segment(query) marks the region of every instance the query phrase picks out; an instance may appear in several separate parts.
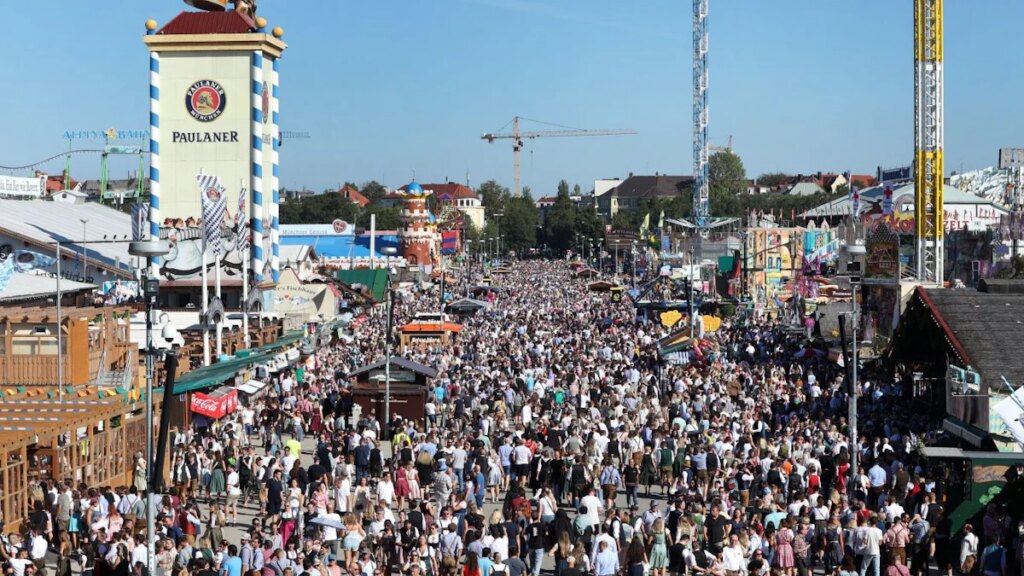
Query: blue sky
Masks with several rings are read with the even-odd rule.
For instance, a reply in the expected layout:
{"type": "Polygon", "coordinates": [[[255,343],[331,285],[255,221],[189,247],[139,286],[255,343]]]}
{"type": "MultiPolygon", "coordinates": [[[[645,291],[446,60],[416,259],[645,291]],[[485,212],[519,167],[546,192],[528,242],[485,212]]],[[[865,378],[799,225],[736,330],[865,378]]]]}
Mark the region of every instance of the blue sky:
{"type": "MultiPolygon", "coordinates": [[[[397,187],[415,176],[421,181],[496,179],[512,186],[512,153],[508,141],[487,145],[478,135],[501,128],[515,115],[584,128],[635,128],[636,136],[544,139],[528,142],[523,158],[523,181],[537,195],[552,193],[561,177],[590,190],[593,179],[637,173],[691,173],[691,5],[685,0],[382,0],[260,0],[260,14],[285,29],[289,48],[281,67],[283,129],[309,133],[309,139],[287,141],[282,150],[282,185],[320,189],[346,181],[380,180],[397,187]]],[[[724,144],[730,135],[749,172],[874,171],[874,167],[909,163],[912,152],[912,3],[908,0],[710,0],[710,135],[713,143],[724,144]]],[[[5,6],[4,71],[8,87],[0,95],[4,131],[0,143],[0,166],[25,164],[61,152],[65,129],[146,128],[148,71],[142,24],[149,17],[165,23],[187,6],[174,0],[29,3],[0,0],[5,6]]],[[[1018,112],[1024,64],[1018,55],[1024,2],[946,0],[946,131],[947,171],[993,165],[999,147],[1024,145],[1024,116],[1018,112]]],[[[84,157],[73,163],[76,177],[96,177],[99,158],[84,157]]],[[[138,161],[122,161],[111,168],[117,177],[134,168],[138,161]]],[[[44,167],[56,173],[64,164],[55,160],[44,167]]]]}

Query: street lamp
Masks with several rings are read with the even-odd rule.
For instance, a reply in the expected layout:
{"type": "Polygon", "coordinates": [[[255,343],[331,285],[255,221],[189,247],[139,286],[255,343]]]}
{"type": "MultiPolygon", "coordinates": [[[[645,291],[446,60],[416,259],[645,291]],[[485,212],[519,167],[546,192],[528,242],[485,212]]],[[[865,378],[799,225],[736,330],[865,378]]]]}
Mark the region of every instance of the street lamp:
{"type": "MultiPolygon", "coordinates": [[[[146,372],[146,423],[147,501],[146,513],[147,557],[147,565],[151,571],[155,565],[155,551],[154,547],[155,523],[153,500],[154,492],[157,485],[156,476],[158,472],[155,468],[153,458],[153,381],[154,371],[152,329],[152,317],[153,305],[158,292],[159,282],[158,277],[150,277],[153,258],[161,257],[171,252],[167,242],[157,239],[142,240],[129,243],[129,255],[146,258],[146,267],[143,273],[142,292],[145,298],[146,332],[145,364],[146,372]]],[[[165,388],[164,395],[171,394],[173,391],[165,388]]],[[[161,418],[167,418],[166,412],[161,418]]]]}
{"type": "Polygon", "coordinates": [[[82,276],[83,282],[88,282],[88,266],[86,241],[87,235],[87,226],[89,219],[85,218],[81,218],[80,221],[83,225],[83,238],[82,251],[83,267],[82,276]]]}
{"type": "MultiPolygon", "coordinates": [[[[858,476],[858,453],[857,444],[859,435],[857,430],[858,420],[857,402],[858,398],[858,358],[857,335],[858,323],[857,292],[860,282],[859,275],[851,273],[850,279],[851,283],[851,345],[852,349],[851,370],[850,399],[848,404],[850,427],[850,480],[849,485],[853,491],[853,486],[858,476]]],[[[847,253],[851,256],[858,257],[866,254],[866,249],[862,241],[858,240],[847,246],[847,253]]],[[[858,260],[855,267],[850,267],[858,273],[860,264],[858,260]]]]}
{"type": "MultiPolygon", "coordinates": [[[[384,423],[382,427],[390,440],[390,432],[389,428],[390,416],[390,404],[391,400],[390,387],[390,374],[393,308],[393,290],[391,278],[391,270],[389,265],[387,272],[387,300],[386,304],[387,310],[386,332],[385,337],[385,404],[384,423]]],[[[382,247],[381,252],[385,254],[389,260],[391,256],[397,254],[397,249],[393,246],[382,247]]]]}
{"type": "Polygon", "coordinates": [[[467,246],[466,253],[467,256],[465,265],[466,267],[466,278],[465,295],[467,298],[470,294],[470,284],[472,281],[472,268],[473,258],[472,249],[473,239],[466,239],[467,246]]]}
{"type": "Polygon", "coordinates": [[[695,322],[695,313],[693,297],[694,293],[693,288],[694,276],[693,263],[694,251],[691,243],[689,250],[689,256],[690,264],[688,274],[689,278],[688,287],[688,299],[690,327],[689,337],[692,349],[694,336],[695,322]]]}
{"type": "Polygon", "coordinates": [[[636,286],[636,275],[637,253],[637,241],[634,240],[632,243],[632,286],[635,290],[636,286]]]}

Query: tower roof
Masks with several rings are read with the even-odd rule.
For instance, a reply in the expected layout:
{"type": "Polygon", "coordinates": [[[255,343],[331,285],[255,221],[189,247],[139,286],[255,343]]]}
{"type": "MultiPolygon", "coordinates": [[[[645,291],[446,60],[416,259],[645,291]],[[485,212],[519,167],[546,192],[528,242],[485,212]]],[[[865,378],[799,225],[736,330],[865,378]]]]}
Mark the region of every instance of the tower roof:
{"type": "Polygon", "coordinates": [[[232,34],[253,32],[257,29],[256,24],[246,15],[236,11],[214,12],[207,12],[182,12],[159,30],[156,34],[232,34]]]}
{"type": "Polygon", "coordinates": [[[408,194],[421,195],[423,194],[423,188],[414,179],[411,183],[404,187],[404,191],[408,194]]]}

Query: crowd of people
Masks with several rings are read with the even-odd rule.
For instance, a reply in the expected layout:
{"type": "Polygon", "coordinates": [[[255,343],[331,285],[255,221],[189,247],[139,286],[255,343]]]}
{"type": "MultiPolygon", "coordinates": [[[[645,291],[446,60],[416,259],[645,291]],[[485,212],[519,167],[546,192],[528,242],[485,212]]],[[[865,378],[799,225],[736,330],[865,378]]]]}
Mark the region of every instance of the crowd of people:
{"type": "MultiPolygon", "coordinates": [[[[564,261],[517,261],[489,290],[490,306],[466,319],[455,343],[405,351],[404,358],[436,369],[421,420],[358,411],[348,373],[384,356],[386,309],[378,305],[356,324],[353,337],[317,349],[301,367],[276,374],[266,390],[223,419],[171,433],[170,475],[164,492],[147,501],[144,458],[139,457],[135,484],[114,489],[56,484],[35,494],[36,510],[23,543],[12,538],[2,548],[10,575],[31,576],[46,570],[47,547],[57,555],[57,576],[81,570],[99,574],[269,576],[539,576],[543,570],[558,576],[654,576],[702,574],[713,576],[881,576],[966,575],[1007,576],[1021,539],[1007,512],[994,506],[977,536],[967,527],[962,547],[956,547],[944,503],[945,480],[927,467],[917,449],[934,430],[929,419],[903,410],[903,387],[867,370],[860,391],[859,440],[851,447],[848,436],[848,386],[841,368],[815,355],[799,354],[805,336],[770,318],[728,317],[683,363],[667,364],[658,357],[657,341],[671,331],[656,315],[640,318],[632,305],[589,290],[564,261]],[[155,514],[159,533],[153,566],[149,566],[143,527],[148,514],[155,514]],[[854,450],[858,461],[856,474],[850,470],[854,450]]],[[[394,305],[395,325],[438,306],[438,292],[407,289],[394,305]]]]}

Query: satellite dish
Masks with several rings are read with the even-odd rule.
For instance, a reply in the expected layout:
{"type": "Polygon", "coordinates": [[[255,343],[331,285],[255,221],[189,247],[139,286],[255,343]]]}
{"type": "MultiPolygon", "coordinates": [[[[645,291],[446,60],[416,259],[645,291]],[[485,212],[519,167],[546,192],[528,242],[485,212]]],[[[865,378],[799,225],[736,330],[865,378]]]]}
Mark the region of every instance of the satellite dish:
{"type": "Polygon", "coordinates": [[[184,0],[185,3],[198,9],[206,11],[225,11],[227,6],[227,0],[184,0]]]}

